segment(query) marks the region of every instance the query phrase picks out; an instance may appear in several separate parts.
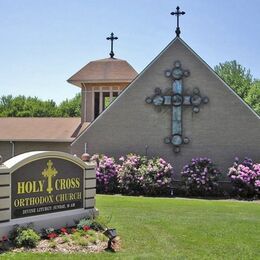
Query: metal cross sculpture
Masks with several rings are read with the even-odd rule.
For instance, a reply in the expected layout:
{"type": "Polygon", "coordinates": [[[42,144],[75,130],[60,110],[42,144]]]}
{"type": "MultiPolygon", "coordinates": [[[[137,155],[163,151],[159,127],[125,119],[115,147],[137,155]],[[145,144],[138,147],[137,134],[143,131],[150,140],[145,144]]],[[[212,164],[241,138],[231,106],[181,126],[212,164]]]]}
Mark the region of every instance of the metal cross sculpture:
{"type": "Polygon", "coordinates": [[[186,13],[183,11],[180,12],[179,9],[180,11],[180,7],[178,6],[177,5],[176,12],[171,12],[171,15],[176,15],[177,17],[177,26],[175,32],[178,38],[180,36],[181,30],[180,32],[179,21],[179,17],[180,15],[184,15],[186,13]]]}
{"type": "Polygon", "coordinates": [[[180,61],[174,61],[174,69],[165,71],[165,76],[173,80],[172,86],[171,95],[164,95],[159,87],[155,89],[155,93],[152,97],[148,97],[145,99],[146,103],[151,104],[158,108],[161,108],[161,106],[170,106],[172,109],[172,133],[170,137],[165,137],[163,141],[167,144],[172,144],[176,153],[180,152],[180,145],[189,143],[189,138],[182,135],[182,106],[192,106],[192,111],[197,114],[200,110],[200,106],[202,103],[206,104],[210,101],[208,97],[202,97],[198,88],[194,88],[192,95],[183,95],[183,84],[182,79],[189,76],[190,72],[187,70],[183,70],[180,61]]]}
{"type": "Polygon", "coordinates": [[[113,58],[114,57],[113,46],[113,41],[118,39],[118,37],[114,37],[114,33],[112,32],[109,38],[108,36],[106,39],[111,41],[111,48],[110,57],[113,58]]]}

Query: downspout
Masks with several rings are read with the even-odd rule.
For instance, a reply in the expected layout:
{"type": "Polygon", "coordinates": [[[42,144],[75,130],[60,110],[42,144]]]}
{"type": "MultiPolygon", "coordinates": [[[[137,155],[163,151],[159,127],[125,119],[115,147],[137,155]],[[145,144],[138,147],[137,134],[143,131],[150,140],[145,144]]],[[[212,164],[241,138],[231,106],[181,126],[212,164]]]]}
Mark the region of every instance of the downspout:
{"type": "Polygon", "coordinates": [[[11,153],[11,157],[14,157],[15,155],[15,143],[12,141],[10,141],[11,146],[12,144],[11,153]]]}

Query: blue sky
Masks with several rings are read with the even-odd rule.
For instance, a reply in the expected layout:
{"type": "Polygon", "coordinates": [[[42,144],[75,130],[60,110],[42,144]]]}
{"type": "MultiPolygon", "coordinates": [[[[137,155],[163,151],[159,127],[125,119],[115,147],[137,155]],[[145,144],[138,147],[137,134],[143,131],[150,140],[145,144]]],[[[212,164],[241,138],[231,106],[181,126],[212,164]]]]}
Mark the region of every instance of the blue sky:
{"type": "Polygon", "coordinates": [[[83,66],[92,60],[108,57],[110,45],[106,38],[113,31],[119,39],[115,44],[115,57],[127,60],[138,72],[142,71],[175,36],[176,18],[169,14],[179,5],[186,13],[180,20],[181,30],[181,38],[212,67],[220,62],[235,59],[244,66],[249,69],[255,78],[260,78],[260,0],[217,0],[181,0],[177,1],[169,0],[47,0],[0,0],[0,96],[10,94],[15,95],[37,96],[43,99],[52,99],[59,103],[64,99],[73,97],[80,89],[67,83],[66,80],[83,66]]]}

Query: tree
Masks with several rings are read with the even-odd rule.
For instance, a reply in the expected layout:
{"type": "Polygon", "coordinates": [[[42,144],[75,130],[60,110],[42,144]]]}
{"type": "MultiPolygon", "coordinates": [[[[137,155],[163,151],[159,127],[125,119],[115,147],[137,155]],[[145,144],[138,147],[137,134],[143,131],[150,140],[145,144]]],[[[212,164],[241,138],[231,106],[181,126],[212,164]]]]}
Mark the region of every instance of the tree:
{"type": "Polygon", "coordinates": [[[41,100],[35,103],[35,104],[33,103],[34,101],[29,98],[28,98],[27,102],[29,105],[31,101],[32,102],[33,106],[32,107],[32,111],[33,117],[54,117],[58,116],[58,108],[56,104],[53,100],[41,101],[41,100]]]}
{"type": "Polygon", "coordinates": [[[71,99],[67,99],[58,106],[56,104],[53,100],[49,100],[45,101],[41,100],[36,97],[27,97],[20,95],[14,98],[12,95],[4,96],[0,97],[0,117],[59,117],[79,117],[81,113],[81,95],[79,92],[75,97],[71,99]]]}
{"type": "Polygon", "coordinates": [[[218,65],[214,67],[215,72],[230,86],[241,98],[245,99],[247,96],[251,86],[253,82],[253,78],[249,70],[245,68],[241,65],[235,60],[231,61],[227,61],[218,65]]]}
{"type": "Polygon", "coordinates": [[[56,103],[52,100],[43,101],[39,99],[36,97],[29,97],[21,96],[13,97],[10,95],[6,96],[2,96],[0,99],[0,116],[3,117],[53,117],[57,116],[57,107],[56,103]]]}
{"type": "Polygon", "coordinates": [[[255,80],[251,87],[245,100],[256,112],[257,113],[260,115],[260,80],[255,80]]]}
{"type": "Polygon", "coordinates": [[[58,114],[63,117],[80,117],[81,113],[81,95],[79,92],[75,97],[71,99],[67,99],[60,104],[58,108],[58,114]]]}
{"type": "Polygon", "coordinates": [[[11,109],[12,105],[12,99],[13,99],[12,95],[7,95],[9,96],[2,96],[0,100],[0,116],[3,117],[7,117],[8,115],[8,111],[11,109]]]}

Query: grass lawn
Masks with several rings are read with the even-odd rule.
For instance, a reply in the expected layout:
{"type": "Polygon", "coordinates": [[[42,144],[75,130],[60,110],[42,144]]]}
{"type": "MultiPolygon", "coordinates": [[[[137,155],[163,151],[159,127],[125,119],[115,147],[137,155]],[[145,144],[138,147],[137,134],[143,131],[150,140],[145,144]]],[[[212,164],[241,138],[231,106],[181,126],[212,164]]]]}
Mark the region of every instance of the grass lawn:
{"type": "Polygon", "coordinates": [[[112,196],[99,195],[97,198],[97,207],[100,211],[100,215],[112,216],[110,227],[116,227],[119,234],[123,241],[123,248],[121,252],[117,253],[88,254],[87,256],[82,254],[72,255],[28,254],[24,253],[14,254],[9,253],[0,256],[1,259],[91,259],[255,259],[260,259],[260,202],[223,201],[184,199],[152,198],[134,197],[112,196]]]}

